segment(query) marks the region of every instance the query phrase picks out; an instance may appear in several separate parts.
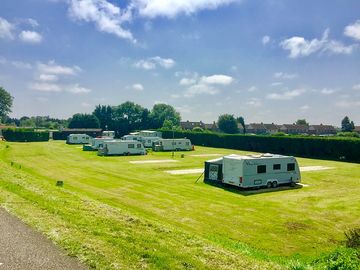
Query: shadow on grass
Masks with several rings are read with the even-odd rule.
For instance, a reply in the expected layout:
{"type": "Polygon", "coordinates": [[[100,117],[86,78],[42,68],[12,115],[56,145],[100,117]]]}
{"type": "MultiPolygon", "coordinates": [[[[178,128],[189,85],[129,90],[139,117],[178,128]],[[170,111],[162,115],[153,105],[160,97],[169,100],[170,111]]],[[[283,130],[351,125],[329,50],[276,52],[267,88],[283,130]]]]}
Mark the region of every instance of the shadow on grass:
{"type": "Polygon", "coordinates": [[[222,182],[205,180],[203,182],[209,185],[224,189],[226,191],[238,194],[245,196],[255,195],[259,194],[275,192],[287,191],[292,190],[299,189],[303,188],[303,186],[298,184],[292,187],[293,186],[285,185],[280,185],[276,188],[269,188],[263,187],[259,188],[242,188],[229,185],[221,183],[222,182]]]}

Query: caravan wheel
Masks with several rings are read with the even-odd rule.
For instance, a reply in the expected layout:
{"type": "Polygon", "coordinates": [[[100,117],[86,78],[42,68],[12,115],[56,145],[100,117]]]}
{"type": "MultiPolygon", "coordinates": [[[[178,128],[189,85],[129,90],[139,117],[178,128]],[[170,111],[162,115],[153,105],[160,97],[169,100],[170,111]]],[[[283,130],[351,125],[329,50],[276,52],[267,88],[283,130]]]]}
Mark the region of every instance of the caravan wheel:
{"type": "Polygon", "coordinates": [[[272,187],[275,188],[278,186],[277,180],[276,182],[275,180],[272,184],[272,187]]]}
{"type": "Polygon", "coordinates": [[[267,182],[267,188],[271,188],[272,187],[272,183],[270,182],[271,181],[267,182]]]}

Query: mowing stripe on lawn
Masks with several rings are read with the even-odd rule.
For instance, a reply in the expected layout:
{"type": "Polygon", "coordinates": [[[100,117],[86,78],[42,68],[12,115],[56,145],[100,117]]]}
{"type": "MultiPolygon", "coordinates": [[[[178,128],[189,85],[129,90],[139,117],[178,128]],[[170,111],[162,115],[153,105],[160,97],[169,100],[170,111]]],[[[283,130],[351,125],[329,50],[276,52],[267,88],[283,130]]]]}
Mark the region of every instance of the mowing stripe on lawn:
{"type": "Polygon", "coordinates": [[[167,163],[180,162],[177,160],[142,160],[140,161],[129,161],[129,163],[134,164],[145,164],[160,163],[167,163]]]}

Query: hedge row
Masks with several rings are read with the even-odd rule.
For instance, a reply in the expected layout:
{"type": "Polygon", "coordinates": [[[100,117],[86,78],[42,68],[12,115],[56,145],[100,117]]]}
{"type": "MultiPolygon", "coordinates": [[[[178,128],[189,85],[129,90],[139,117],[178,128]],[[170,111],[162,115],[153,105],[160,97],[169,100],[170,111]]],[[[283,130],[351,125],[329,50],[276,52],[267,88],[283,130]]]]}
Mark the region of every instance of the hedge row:
{"type": "Polygon", "coordinates": [[[49,132],[41,132],[35,131],[32,129],[4,129],[3,131],[2,129],[2,134],[6,141],[21,142],[34,142],[45,141],[49,141],[49,132]]]}
{"type": "MultiPolygon", "coordinates": [[[[214,133],[207,133],[179,131],[174,131],[174,137],[177,138],[185,137],[190,139],[193,144],[204,146],[242,150],[268,153],[272,153],[305,157],[339,160],[343,160],[355,162],[360,162],[360,139],[352,138],[324,137],[278,136],[265,136],[243,135],[233,135],[214,133]]],[[[163,131],[163,138],[173,138],[173,131],[163,131]]]]}
{"type": "Polygon", "coordinates": [[[53,132],[53,140],[67,140],[67,137],[71,134],[87,134],[87,135],[95,138],[96,137],[101,135],[101,132],[87,131],[81,131],[73,130],[75,131],[69,130],[65,131],[57,131],[53,132]]]}

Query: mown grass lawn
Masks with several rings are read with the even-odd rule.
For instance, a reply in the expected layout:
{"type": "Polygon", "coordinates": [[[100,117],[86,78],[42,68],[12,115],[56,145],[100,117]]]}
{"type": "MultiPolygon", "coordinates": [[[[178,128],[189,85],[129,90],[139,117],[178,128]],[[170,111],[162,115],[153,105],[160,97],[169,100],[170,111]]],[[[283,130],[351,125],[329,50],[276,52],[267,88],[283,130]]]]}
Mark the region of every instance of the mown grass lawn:
{"type": "Polygon", "coordinates": [[[95,268],[108,269],[150,268],[269,269],[283,268],[292,260],[309,261],[323,253],[332,251],[343,244],[345,230],[360,226],[360,164],[298,158],[300,166],[324,166],[334,168],[329,170],[302,173],[302,182],[309,186],[295,189],[284,188],[271,192],[264,190],[249,192],[215,187],[196,180],[199,175],[171,175],[163,172],[167,170],[201,168],[205,160],[215,157],[192,157],[193,154],[213,154],[248,153],[233,150],[198,147],[192,152],[181,152],[186,155],[182,159],[179,152],[175,154],[176,163],[130,164],[131,160],[171,159],[171,153],[151,153],[146,156],[116,157],[98,157],[95,152],[83,152],[80,147],[67,145],[62,141],[42,143],[0,143],[0,203],[5,207],[48,236],[75,256],[95,268]],[[55,187],[56,180],[64,180],[64,187],[55,187]]]}

